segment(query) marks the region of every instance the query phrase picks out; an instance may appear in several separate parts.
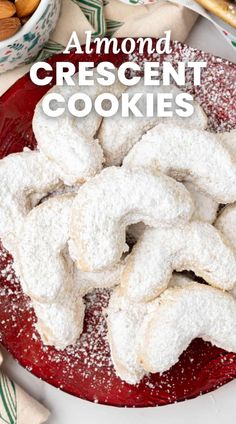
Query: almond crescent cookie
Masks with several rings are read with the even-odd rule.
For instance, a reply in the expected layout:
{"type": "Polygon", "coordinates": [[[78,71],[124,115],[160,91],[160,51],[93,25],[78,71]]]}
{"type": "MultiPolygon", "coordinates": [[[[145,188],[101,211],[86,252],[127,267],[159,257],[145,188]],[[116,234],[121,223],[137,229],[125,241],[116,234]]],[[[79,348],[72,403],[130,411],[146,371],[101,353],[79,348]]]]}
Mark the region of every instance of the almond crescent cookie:
{"type": "Polygon", "coordinates": [[[56,197],[52,197],[31,211],[26,218],[20,234],[17,261],[19,265],[21,281],[25,292],[31,297],[38,321],[37,328],[44,343],[48,345],[54,345],[58,348],[63,349],[77,340],[83,330],[84,308],[83,296],[95,288],[110,288],[118,284],[123,266],[123,262],[116,265],[113,269],[98,273],[87,273],[77,270],[68,253],[67,244],[69,236],[69,224],[72,205],[75,194],[66,194],[56,197]]]}
{"type": "Polygon", "coordinates": [[[118,287],[111,296],[107,312],[108,336],[112,359],[116,373],[120,378],[130,384],[138,384],[143,376],[151,372],[162,372],[166,371],[178,362],[180,356],[194,338],[198,337],[228,351],[236,352],[236,301],[231,295],[214,288],[200,284],[182,276],[174,276],[170,283],[170,287],[160,297],[149,303],[135,303],[122,294],[118,287]]]}
{"type": "Polygon", "coordinates": [[[193,207],[191,197],[183,185],[165,176],[155,176],[142,172],[135,172],[122,168],[111,167],[105,169],[98,175],[82,186],[73,203],[72,216],[70,231],[71,247],[76,258],[78,268],[84,271],[96,271],[105,269],[114,265],[119,261],[121,256],[127,249],[125,238],[125,230],[128,225],[142,221],[147,225],[154,227],[185,222],[191,218],[193,207]]]}
{"type": "Polygon", "coordinates": [[[189,182],[195,185],[197,189],[211,197],[218,203],[233,203],[236,199],[236,160],[233,154],[223,146],[218,137],[214,134],[200,130],[181,127],[177,125],[170,125],[160,124],[148,132],[133,148],[124,160],[123,167],[130,169],[140,169],[152,173],[161,172],[170,176],[180,181],[189,182]]]}
{"type": "Polygon", "coordinates": [[[153,310],[144,319],[140,333],[139,362],[146,372],[158,372],[162,373],[172,367],[178,360],[181,354],[188,346],[193,339],[200,338],[211,343],[216,346],[230,352],[236,352],[236,301],[230,294],[202,284],[194,283],[183,288],[170,288],[163,293],[160,298],[156,300],[156,306],[153,305],[153,310]]]}
{"type": "Polygon", "coordinates": [[[194,221],[190,223],[169,228],[162,228],[146,230],[141,238],[133,249],[127,260],[121,279],[122,292],[135,302],[143,302],[152,300],[168,287],[173,271],[192,271],[211,285],[224,290],[231,290],[235,286],[236,280],[236,257],[233,249],[219,231],[210,224],[194,221]]]}
{"type": "MultiPolygon", "coordinates": [[[[36,107],[33,122],[33,129],[40,150],[57,165],[61,176],[66,183],[70,185],[87,180],[89,177],[93,176],[102,169],[103,157],[103,152],[101,147],[98,142],[94,138],[103,118],[93,111],[87,117],[79,118],[73,117],[68,111],[58,118],[52,118],[47,116],[42,109],[43,98],[36,107]]],[[[87,94],[93,102],[98,95],[107,92],[112,93],[118,96],[125,88],[121,83],[117,82],[113,85],[108,87],[102,86],[95,82],[93,86],[79,87],[76,80],[77,76],[75,75],[74,79],[76,86],[71,86],[53,87],[49,93],[57,93],[62,95],[67,103],[71,96],[77,93],[78,91],[87,94]]]]}
{"type": "Polygon", "coordinates": [[[0,179],[1,183],[0,192],[0,236],[5,246],[14,254],[15,249],[14,247],[16,236],[20,230],[25,217],[41,198],[47,195],[51,191],[56,189],[62,185],[62,181],[60,180],[56,171],[51,162],[48,160],[37,151],[32,151],[27,149],[21,153],[11,154],[0,161],[0,179]]]}
{"type": "MultiPolygon", "coordinates": [[[[146,117],[146,107],[145,98],[147,93],[152,94],[153,92],[153,87],[144,86],[143,79],[135,86],[129,87],[126,93],[132,96],[137,93],[141,93],[145,95],[141,98],[137,104],[138,107],[144,115],[143,117],[137,117],[132,114],[127,118],[122,117],[118,112],[114,117],[103,119],[98,135],[99,141],[103,149],[106,161],[106,165],[120,165],[129,151],[140,139],[146,131],[162,122],[176,122],[180,125],[187,126],[194,128],[205,129],[207,126],[207,117],[199,104],[194,101],[193,104],[194,108],[194,112],[192,116],[188,118],[182,118],[177,115],[174,108],[173,113],[173,117],[169,118],[151,117],[146,117]]],[[[177,87],[173,86],[167,87],[161,86],[159,87],[154,87],[154,95],[161,93],[168,93],[173,94],[174,100],[181,91],[177,87]]]]}

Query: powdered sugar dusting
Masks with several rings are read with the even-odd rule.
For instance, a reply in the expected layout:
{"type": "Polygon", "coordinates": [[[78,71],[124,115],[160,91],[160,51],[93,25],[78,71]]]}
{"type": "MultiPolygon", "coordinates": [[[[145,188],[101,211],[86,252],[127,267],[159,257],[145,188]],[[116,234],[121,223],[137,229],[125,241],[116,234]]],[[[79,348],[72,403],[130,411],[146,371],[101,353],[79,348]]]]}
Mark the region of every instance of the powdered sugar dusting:
{"type": "MultiPolygon", "coordinates": [[[[133,406],[142,406],[171,403],[199,394],[199,387],[202,381],[214,381],[214,387],[218,387],[236,376],[234,371],[236,367],[235,355],[221,351],[199,340],[195,340],[182,356],[180,361],[169,371],[162,375],[156,374],[145,377],[139,385],[133,386],[121,381],[115,374],[113,366],[111,362],[104,311],[108,304],[110,293],[106,290],[97,290],[86,297],[86,313],[84,331],[80,341],[63,351],[59,351],[52,347],[44,347],[35,328],[36,319],[28,297],[23,294],[18,280],[15,276],[12,266],[12,259],[5,250],[1,248],[0,253],[1,285],[0,290],[0,319],[1,339],[4,345],[19,361],[25,368],[59,388],[82,398],[106,404],[133,406]]],[[[206,385],[203,391],[208,391],[208,386],[206,385]]]]}
{"type": "MultiPolygon", "coordinates": [[[[107,305],[110,293],[106,291],[97,291],[86,298],[87,307],[84,332],[79,344],[62,351],[43,346],[35,327],[35,316],[28,299],[23,295],[18,281],[15,277],[11,264],[12,260],[5,250],[0,249],[0,331],[2,343],[20,363],[36,375],[44,379],[57,387],[82,398],[102,403],[123,406],[150,406],[167,404],[193,397],[216,388],[236,377],[236,357],[199,340],[195,340],[174,367],[162,376],[157,374],[147,377],[137,386],[130,386],[116,377],[110,358],[105,320],[102,311],[107,305]]],[[[195,99],[199,100],[209,117],[209,128],[218,131],[228,130],[236,127],[236,117],[234,101],[235,96],[236,66],[174,42],[172,57],[175,62],[183,57],[187,60],[207,60],[208,68],[203,73],[203,86],[194,92],[195,99]]],[[[4,108],[0,118],[8,121],[6,126],[0,129],[5,138],[1,142],[0,151],[1,155],[22,149],[22,145],[36,146],[29,124],[30,112],[16,122],[13,115],[5,117],[4,108]]],[[[130,57],[108,55],[106,59],[118,65],[123,61],[132,60],[141,64],[146,60],[158,60],[158,56],[146,57],[135,54],[130,57]]],[[[27,93],[27,84],[31,85],[30,81],[24,81],[24,101],[30,92],[31,105],[39,100],[41,94],[35,96],[31,86],[27,93]]],[[[11,100],[10,95],[3,100],[9,103],[7,109],[22,97],[20,92],[11,100]]],[[[92,54],[90,59],[97,64],[103,57],[92,54]]],[[[73,53],[68,60],[78,64],[79,57],[73,53]]],[[[191,80],[189,76],[186,90],[191,91],[191,80]]],[[[28,110],[27,106],[20,111],[28,110]]]]}
{"type": "Polygon", "coordinates": [[[207,62],[207,67],[202,70],[202,75],[201,86],[193,86],[193,71],[189,68],[186,73],[186,87],[181,87],[181,90],[191,93],[196,101],[202,106],[208,117],[208,128],[215,132],[229,131],[236,127],[236,65],[225,60],[204,52],[195,49],[177,42],[172,43],[173,50],[170,55],[160,56],[156,53],[152,55],[145,55],[145,58],[137,52],[134,53],[129,56],[129,61],[138,63],[141,67],[144,61],[170,61],[176,68],[178,61],[189,62],[207,62]]]}

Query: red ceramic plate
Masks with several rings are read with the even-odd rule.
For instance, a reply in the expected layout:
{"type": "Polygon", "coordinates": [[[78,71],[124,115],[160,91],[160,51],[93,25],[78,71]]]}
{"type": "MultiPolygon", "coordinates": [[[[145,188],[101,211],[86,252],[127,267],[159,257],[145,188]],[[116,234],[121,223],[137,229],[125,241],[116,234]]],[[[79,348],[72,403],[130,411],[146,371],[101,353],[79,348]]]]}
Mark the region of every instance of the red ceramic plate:
{"type": "MultiPolygon", "coordinates": [[[[169,404],[174,402],[192,398],[215,389],[236,377],[236,355],[225,352],[199,340],[195,340],[172,369],[162,375],[157,374],[147,377],[137,386],[128,385],[116,377],[111,361],[106,335],[106,325],[101,311],[109,299],[109,292],[97,292],[87,297],[87,310],[83,335],[77,345],[70,347],[63,351],[58,351],[51,347],[44,347],[34,327],[35,315],[29,304],[29,299],[23,295],[19,282],[15,277],[11,262],[11,258],[3,248],[0,252],[0,331],[2,344],[21,364],[35,375],[60,389],[84,399],[110,405],[134,407],[143,407],[169,404]]],[[[221,131],[236,128],[236,66],[223,60],[174,42],[172,54],[165,58],[175,63],[179,60],[195,61],[200,60],[207,60],[207,68],[203,71],[202,86],[194,88],[192,84],[192,73],[188,74],[188,83],[184,89],[193,93],[196,99],[201,103],[209,118],[210,129],[221,131]]],[[[21,151],[24,146],[35,147],[35,142],[31,127],[32,118],[35,105],[48,89],[33,86],[28,76],[24,76],[0,100],[0,157],[15,152],[21,151]]],[[[137,61],[141,64],[145,60],[159,60],[156,56],[134,54],[129,57],[122,55],[97,55],[93,53],[89,56],[72,54],[68,56],[58,55],[49,60],[53,65],[59,60],[70,60],[74,63],[86,60],[97,62],[104,60],[109,60],[118,65],[127,60],[137,61]]]]}

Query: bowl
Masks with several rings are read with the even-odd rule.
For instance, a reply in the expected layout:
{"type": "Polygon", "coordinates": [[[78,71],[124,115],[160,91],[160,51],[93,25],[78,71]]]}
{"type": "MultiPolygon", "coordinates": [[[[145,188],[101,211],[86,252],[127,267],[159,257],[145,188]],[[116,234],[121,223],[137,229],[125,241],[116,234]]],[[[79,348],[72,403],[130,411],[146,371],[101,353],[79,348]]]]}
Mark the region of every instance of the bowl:
{"type": "Polygon", "coordinates": [[[31,62],[37,55],[49,38],[56,25],[60,11],[61,0],[42,0],[34,13],[30,18],[15,35],[5,40],[0,42],[0,73],[5,72],[25,63],[31,62]]]}

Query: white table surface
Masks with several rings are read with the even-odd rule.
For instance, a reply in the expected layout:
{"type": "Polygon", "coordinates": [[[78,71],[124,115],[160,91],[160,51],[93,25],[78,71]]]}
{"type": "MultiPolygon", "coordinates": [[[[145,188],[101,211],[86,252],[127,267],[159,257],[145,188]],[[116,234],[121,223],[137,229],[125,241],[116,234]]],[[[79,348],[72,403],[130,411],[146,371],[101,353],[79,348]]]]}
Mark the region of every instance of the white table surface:
{"type": "MultiPolygon", "coordinates": [[[[124,424],[153,424],[154,422],[160,424],[185,424],[189,422],[192,424],[221,424],[224,422],[228,424],[232,424],[236,422],[236,380],[217,390],[213,393],[198,397],[197,399],[165,407],[155,408],[135,409],[125,409],[108,407],[89,403],[73,397],[62,392],[39,380],[22,368],[5,352],[4,371],[33,396],[46,405],[52,412],[51,418],[49,419],[48,424],[69,424],[73,423],[100,424],[108,423],[117,424],[121,422],[124,424]]],[[[236,51],[231,48],[217,30],[208,22],[201,18],[197,22],[187,41],[189,45],[199,48],[230,60],[236,63],[236,51]]]]}

